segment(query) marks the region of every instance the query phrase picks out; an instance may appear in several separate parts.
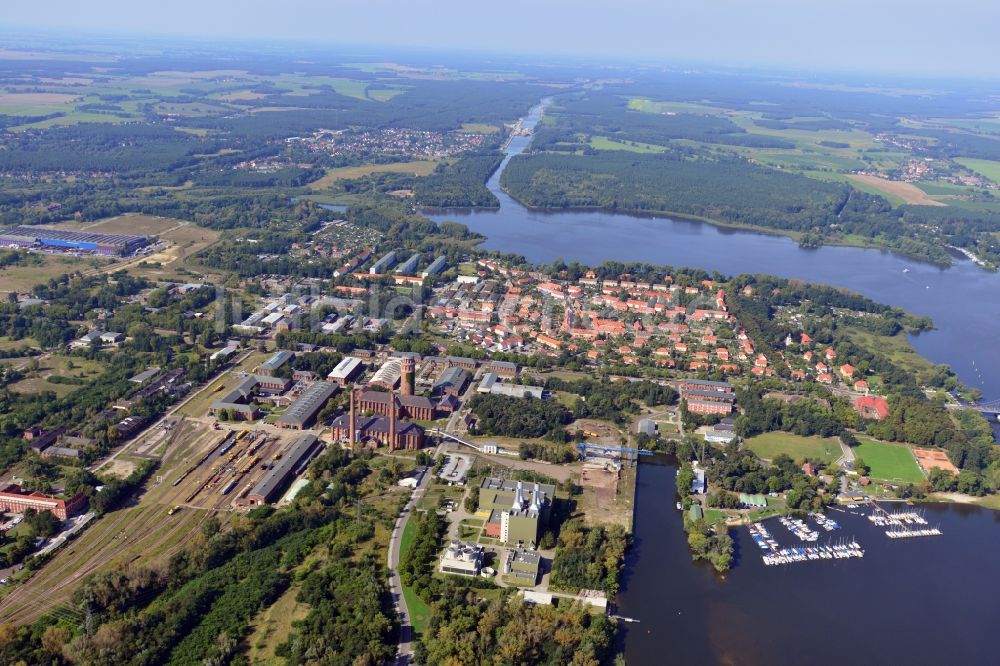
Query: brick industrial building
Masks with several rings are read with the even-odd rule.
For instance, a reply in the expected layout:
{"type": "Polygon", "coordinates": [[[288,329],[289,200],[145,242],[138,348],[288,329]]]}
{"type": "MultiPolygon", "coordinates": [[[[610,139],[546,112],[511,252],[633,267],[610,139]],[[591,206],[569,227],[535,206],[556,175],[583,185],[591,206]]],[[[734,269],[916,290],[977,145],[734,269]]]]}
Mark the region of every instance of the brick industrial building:
{"type": "Polygon", "coordinates": [[[402,414],[401,399],[406,397],[389,393],[384,404],[386,411],[386,415],[367,416],[360,414],[363,409],[361,399],[365,391],[352,391],[349,412],[341,415],[334,420],[331,426],[334,441],[345,441],[352,445],[358,444],[379,445],[387,446],[390,450],[403,449],[420,449],[424,442],[424,429],[419,425],[401,418],[402,414]]]}
{"type": "Polygon", "coordinates": [[[59,520],[64,520],[80,511],[86,503],[86,498],[80,493],[67,500],[51,497],[37,492],[25,493],[18,484],[9,484],[0,489],[0,510],[13,513],[21,513],[30,508],[39,511],[51,511],[59,520]]]}
{"type": "Polygon", "coordinates": [[[309,434],[304,434],[292,444],[279,461],[275,463],[248,494],[247,499],[250,503],[258,505],[272,502],[279,498],[279,493],[287,486],[291,479],[304,471],[311,459],[322,450],[323,444],[316,436],[309,434]]]}

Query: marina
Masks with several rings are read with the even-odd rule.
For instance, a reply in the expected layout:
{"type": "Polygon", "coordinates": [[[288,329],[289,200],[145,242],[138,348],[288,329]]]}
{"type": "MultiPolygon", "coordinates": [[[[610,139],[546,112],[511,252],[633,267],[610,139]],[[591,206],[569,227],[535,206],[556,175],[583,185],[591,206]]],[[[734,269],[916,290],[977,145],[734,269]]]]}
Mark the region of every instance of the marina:
{"type": "Polygon", "coordinates": [[[840,525],[831,519],[817,512],[813,512],[808,515],[819,525],[828,532],[840,529],[840,525]]]}
{"type": "Polygon", "coordinates": [[[809,528],[805,522],[799,519],[782,516],[778,518],[779,522],[801,541],[816,542],[819,537],[819,533],[809,528]]]}
{"type": "Polygon", "coordinates": [[[800,517],[821,533],[819,543],[800,543],[773,517],[759,522],[767,534],[741,527],[729,530],[734,542],[735,565],[723,578],[708,565],[693,563],[683,527],[684,513],[675,510],[675,462],[663,456],[644,459],[639,466],[636,507],[636,543],[626,554],[626,568],[615,604],[617,614],[642,619],[642,624],[620,624],[629,664],[689,663],[758,666],[785,664],[821,666],[856,662],[862,653],[865,661],[892,663],[996,663],[995,648],[990,642],[995,633],[996,599],[1000,597],[1000,579],[992,574],[1000,541],[996,512],[967,504],[933,503],[913,507],[900,503],[881,504],[888,511],[918,512],[929,524],[905,526],[912,530],[939,527],[947,538],[887,538],[886,528],[869,520],[871,505],[828,507],[824,514],[840,527],[827,533],[813,516],[800,517]],[[766,541],[769,536],[780,553],[785,547],[820,548],[825,545],[858,543],[865,556],[809,560],[809,553],[784,553],[785,562],[762,558],[775,554],[766,541]],[[849,641],[830,641],[830,630],[846,616],[856,623],[879,627],[879,631],[860,632],[849,641]],[[944,615],[886,612],[886,605],[873,602],[872,592],[892,600],[893,608],[923,608],[929,604],[957,611],[944,615]],[[885,636],[906,634],[941,637],[931,641],[888,641],[885,636]],[[963,566],[943,567],[941,563],[956,552],[962,553],[963,566]],[[791,644],[823,645],[823,649],[798,652],[788,650],[791,644]],[[664,656],[664,645],[670,645],[669,659],[664,656]]]}
{"type": "Polygon", "coordinates": [[[873,512],[867,516],[869,521],[876,526],[890,528],[885,531],[885,535],[892,539],[901,539],[934,536],[939,536],[944,533],[938,528],[924,527],[929,524],[921,511],[897,511],[889,512],[876,503],[872,501],[873,512]]]}
{"type": "MultiPolygon", "coordinates": [[[[750,523],[748,527],[751,537],[762,552],[762,560],[766,566],[772,566],[810,561],[858,558],[864,557],[864,551],[856,540],[842,541],[825,545],[805,545],[786,547],[781,547],[762,523],[750,523]]],[[[779,521],[792,532],[797,534],[803,529],[808,530],[803,521],[780,517],[779,521]]],[[[810,532],[808,534],[818,537],[818,533],[810,532]]]]}

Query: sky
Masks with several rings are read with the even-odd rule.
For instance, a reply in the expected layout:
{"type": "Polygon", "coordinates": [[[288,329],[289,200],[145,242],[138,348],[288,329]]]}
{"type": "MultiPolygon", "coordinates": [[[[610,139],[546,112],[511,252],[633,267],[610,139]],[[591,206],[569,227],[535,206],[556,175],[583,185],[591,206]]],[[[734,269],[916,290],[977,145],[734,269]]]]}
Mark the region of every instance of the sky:
{"type": "Polygon", "coordinates": [[[996,32],[1000,22],[1000,3],[993,0],[783,0],[506,0],[497,3],[472,0],[171,0],[165,3],[140,0],[48,0],[31,2],[4,1],[2,27],[114,34],[180,36],[218,40],[257,39],[349,46],[365,45],[494,52],[515,55],[551,55],[664,63],[707,63],[730,66],[777,66],[783,68],[903,73],[909,75],[1000,77],[996,32]]]}

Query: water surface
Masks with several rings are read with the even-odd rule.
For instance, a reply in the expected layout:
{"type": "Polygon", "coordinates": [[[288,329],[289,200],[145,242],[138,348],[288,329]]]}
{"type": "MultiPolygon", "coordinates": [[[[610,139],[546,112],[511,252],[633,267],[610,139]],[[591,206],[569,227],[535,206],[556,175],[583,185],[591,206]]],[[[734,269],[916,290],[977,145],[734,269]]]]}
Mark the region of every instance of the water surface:
{"type": "MultiPolygon", "coordinates": [[[[659,461],[640,465],[636,505],[635,542],[627,557],[618,604],[620,614],[640,620],[637,624],[623,624],[626,659],[631,666],[662,664],[738,664],[747,666],[784,664],[996,664],[996,619],[1000,613],[1000,581],[995,553],[1000,552],[1000,513],[976,507],[953,505],[921,505],[931,524],[940,527],[945,535],[920,539],[891,540],[862,517],[831,511],[830,515],[842,525],[842,530],[821,534],[821,541],[855,537],[867,551],[861,560],[825,560],[766,568],[745,527],[730,532],[737,542],[737,565],[723,580],[706,565],[691,563],[679,512],[674,509],[674,466],[659,461]]],[[[765,523],[781,545],[795,545],[795,538],[774,520],[765,523]]]]}
{"type": "MultiPolygon", "coordinates": [[[[945,269],[879,250],[837,247],[804,249],[785,237],[728,229],[700,222],[592,211],[566,211],[552,212],[529,210],[500,189],[498,180],[509,159],[526,148],[531,137],[514,137],[507,150],[507,157],[486,185],[500,200],[500,209],[440,212],[429,215],[437,221],[455,220],[486,236],[484,248],[519,254],[534,262],[548,262],[558,258],[596,266],[607,259],[699,268],[724,274],[763,273],[849,288],[882,303],[898,306],[914,314],[932,317],[938,329],[910,338],[915,348],[932,362],[950,364],[965,384],[982,389],[985,400],[1000,399],[1000,334],[1000,274],[984,271],[965,258],[957,259],[953,267],[945,269]]],[[[524,126],[533,127],[542,113],[538,106],[525,118],[524,126]]]]}

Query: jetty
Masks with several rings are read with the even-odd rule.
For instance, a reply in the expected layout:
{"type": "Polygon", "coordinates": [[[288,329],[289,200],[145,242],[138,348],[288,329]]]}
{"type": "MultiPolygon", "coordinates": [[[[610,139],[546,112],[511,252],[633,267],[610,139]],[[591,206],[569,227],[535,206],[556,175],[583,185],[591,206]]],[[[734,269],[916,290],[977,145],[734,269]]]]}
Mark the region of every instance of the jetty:
{"type": "Polygon", "coordinates": [[[895,539],[931,536],[939,536],[943,534],[939,528],[927,528],[928,522],[921,511],[887,511],[875,502],[871,501],[874,512],[867,517],[876,526],[890,528],[884,533],[890,538],[895,539]]]}
{"type": "Polygon", "coordinates": [[[762,523],[750,523],[748,528],[754,541],[763,552],[762,560],[766,566],[772,566],[811,561],[859,558],[864,557],[864,551],[856,541],[847,541],[824,545],[807,545],[787,547],[781,547],[762,523]]]}

